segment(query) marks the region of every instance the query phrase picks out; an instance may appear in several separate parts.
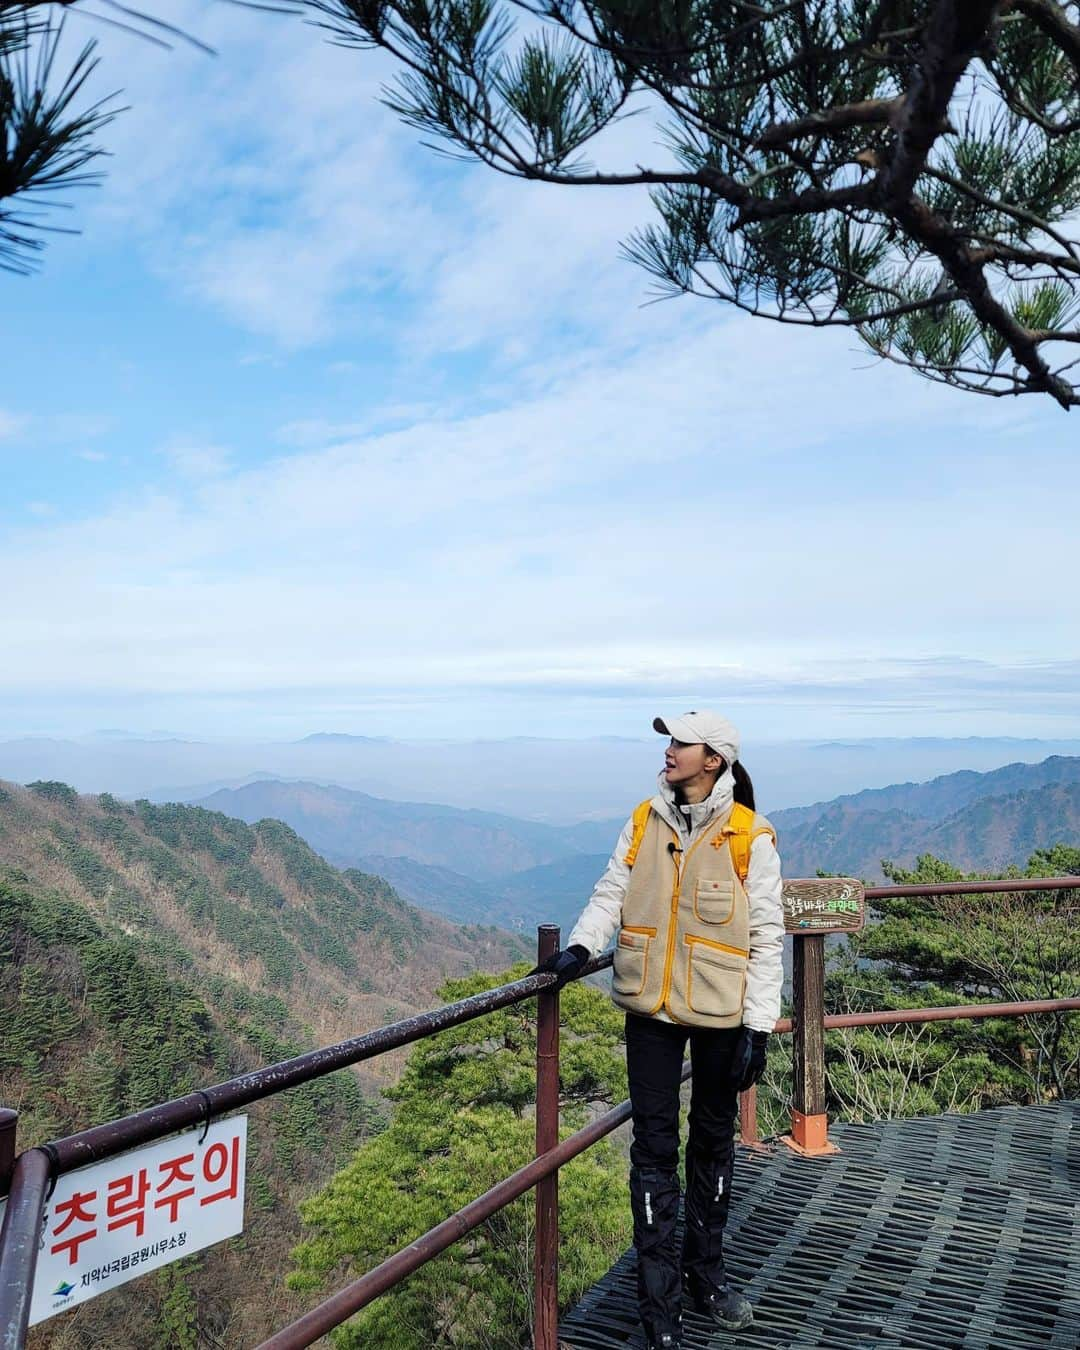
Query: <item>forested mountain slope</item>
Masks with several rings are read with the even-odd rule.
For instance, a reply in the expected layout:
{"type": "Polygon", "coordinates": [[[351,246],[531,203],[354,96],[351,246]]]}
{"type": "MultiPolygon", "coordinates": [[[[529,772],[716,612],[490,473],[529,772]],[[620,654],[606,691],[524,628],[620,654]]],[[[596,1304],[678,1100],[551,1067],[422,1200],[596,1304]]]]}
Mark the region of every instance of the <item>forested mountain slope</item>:
{"type": "Polygon", "coordinates": [[[65,785],[45,782],[26,787],[0,786],[0,865],[22,870],[34,885],[60,892],[131,934],[165,943],[204,977],[226,975],[248,989],[279,995],[321,1042],[343,1036],[429,1006],[435,989],[448,976],[502,964],[524,951],[519,940],[487,928],[461,928],[409,905],[381,878],[354,871],[338,872],[282,822],[266,819],[253,826],[204,809],[171,804],[123,803],[107,795],[81,798],[65,785]]]}
{"type": "MultiPolygon", "coordinates": [[[[202,976],[169,939],[125,933],[119,925],[94,918],[85,906],[35,887],[10,871],[0,884],[0,1102],[19,1111],[18,1144],[21,1149],[311,1048],[311,1037],[278,996],[254,993],[228,977],[202,976]]],[[[257,1343],[293,1306],[276,1291],[297,1229],[296,1206],[362,1140],[381,1128],[382,1108],[351,1073],[340,1073],[250,1108],[245,1236],[113,1291],[43,1324],[31,1333],[30,1347],[142,1350],[155,1345],[184,1348],[257,1343]]]]}
{"type": "MultiPolygon", "coordinates": [[[[79,797],[66,785],[0,786],[0,1102],[18,1109],[20,1149],[438,1004],[436,990],[449,974],[504,965],[524,950],[516,939],[491,929],[462,929],[407,905],[378,877],[338,873],[278,821],[250,826],[197,808],[121,803],[109,797],[79,797]]],[[[133,1349],[252,1345],[293,1314],[293,1300],[277,1291],[297,1229],[295,1205],[382,1121],[377,1081],[392,1067],[383,1058],[363,1074],[341,1073],[251,1108],[246,1236],[141,1280],[43,1325],[32,1336],[34,1346],[133,1349]]]]}

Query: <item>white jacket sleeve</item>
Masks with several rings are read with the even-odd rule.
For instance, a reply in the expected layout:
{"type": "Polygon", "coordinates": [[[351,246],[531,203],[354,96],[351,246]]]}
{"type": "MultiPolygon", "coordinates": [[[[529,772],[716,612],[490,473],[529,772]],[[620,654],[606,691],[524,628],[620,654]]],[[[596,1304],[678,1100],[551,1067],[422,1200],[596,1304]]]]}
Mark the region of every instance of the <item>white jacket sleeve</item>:
{"type": "Polygon", "coordinates": [[[609,946],[621,922],[623,900],[627,890],[631,871],[624,861],[633,839],[633,820],[631,816],[622,830],[614,851],[587,904],[570,935],[566,945],[579,945],[588,949],[591,957],[596,957],[609,946]]]}
{"type": "Polygon", "coordinates": [[[781,895],[781,871],[779,855],[771,837],[760,834],[752,844],[746,887],[749,908],[750,946],[743,1011],[743,1023],[752,1029],[772,1032],[780,1015],[783,978],[782,954],[785,931],[781,895]]]}

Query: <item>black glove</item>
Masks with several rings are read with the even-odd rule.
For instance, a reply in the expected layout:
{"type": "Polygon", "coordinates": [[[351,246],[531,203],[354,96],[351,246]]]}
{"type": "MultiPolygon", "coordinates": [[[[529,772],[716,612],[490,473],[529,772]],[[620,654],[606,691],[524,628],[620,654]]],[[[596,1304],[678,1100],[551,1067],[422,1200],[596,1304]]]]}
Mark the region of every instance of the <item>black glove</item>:
{"type": "Polygon", "coordinates": [[[743,1026],[733,1052],[730,1070],[730,1084],[738,1092],[745,1091],[758,1082],[766,1067],[768,1032],[753,1029],[743,1026]]]}
{"type": "Polygon", "coordinates": [[[576,944],[554,953],[532,970],[530,974],[553,972],[557,977],[556,989],[561,990],[567,982],[577,977],[590,958],[590,952],[582,946],[576,944]]]}

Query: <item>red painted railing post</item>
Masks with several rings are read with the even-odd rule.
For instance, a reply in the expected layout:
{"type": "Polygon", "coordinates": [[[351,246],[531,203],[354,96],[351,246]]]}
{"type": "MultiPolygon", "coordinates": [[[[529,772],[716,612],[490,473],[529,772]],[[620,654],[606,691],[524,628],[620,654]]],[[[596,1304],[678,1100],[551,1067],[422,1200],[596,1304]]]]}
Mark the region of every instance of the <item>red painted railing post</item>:
{"type": "Polygon", "coordinates": [[[0,1229],[0,1349],[5,1350],[20,1350],[25,1344],[46,1194],[50,1178],[50,1158],[42,1148],[31,1148],[19,1156],[11,1173],[7,1203],[0,1229]]]}
{"type": "Polygon", "coordinates": [[[755,1084],[739,1094],[739,1122],[740,1142],[746,1147],[755,1147],[758,1143],[757,1104],[757,1090],[755,1084]]]}
{"type": "MultiPolygon", "coordinates": [[[[557,1350],[558,1314],[558,1170],[537,1183],[535,1194],[534,1317],[534,1350],[557,1350]]],[[[537,1025],[536,1152],[538,1156],[557,1145],[559,1132],[559,993],[553,988],[537,995],[537,1025]]],[[[557,925],[540,925],[537,936],[537,959],[539,964],[559,950],[560,930],[557,925]]]]}
{"type": "Polygon", "coordinates": [[[7,1195],[16,1156],[16,1134],[18,1113],[12,1109],[0,1108],[0,1196],[7,1195]]]}

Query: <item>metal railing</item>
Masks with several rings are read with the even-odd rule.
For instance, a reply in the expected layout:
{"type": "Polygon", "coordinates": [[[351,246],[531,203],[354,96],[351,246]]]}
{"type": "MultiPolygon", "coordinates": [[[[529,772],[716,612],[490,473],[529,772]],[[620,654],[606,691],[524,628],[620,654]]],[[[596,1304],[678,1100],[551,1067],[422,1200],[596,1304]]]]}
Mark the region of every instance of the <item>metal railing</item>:
{"type": "MultiPolygon", "coordinates": [[[[17,1112],[0,1109],[0,1194],[8,1197],[0,1238],[0,1350],[23,1350],[44,1210],[51,1187],[60,1175],[131,1149],[505,1007],[537,998],[536,1157],[428,1232],[263,1342],[257,1350],[292,1350],[309,1345],[532,1188],[537,1188],[534,1320],[534,1350],[556,1350],[558,1302],[558,1174],[560,1167],[630,1119],[630,1104],[627,1100],[559,1143],[559,996],[552,973],[530,975],[449,1005],[241,1076],[16,1154],[17,1112]]],[[[824,1015],[823,1001],[823,936],[800,937],[795,952],[812,954],[797,961],[793,1018],[778,1021],[776,1032],[795,1032],[794,1117],[811,1109],[824,1082],[823,1032],[828,1029],[1079,1011],[1080,998],[824,1015]]],[[[1080,877],[1067,877],[866,888],[866,899],[1080,889],[1080,877]]],[[[740,1134],[745,1145],[757,1143],[755,1090],[740,1099],[740,1134]]],[[[538,961],[559,948],[559,928],[547,924],[538,929],[538,961]]],[[[586,965],[581,978],[611,966],[610,952],[586,965]]]]}

